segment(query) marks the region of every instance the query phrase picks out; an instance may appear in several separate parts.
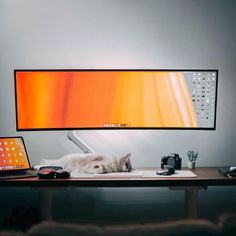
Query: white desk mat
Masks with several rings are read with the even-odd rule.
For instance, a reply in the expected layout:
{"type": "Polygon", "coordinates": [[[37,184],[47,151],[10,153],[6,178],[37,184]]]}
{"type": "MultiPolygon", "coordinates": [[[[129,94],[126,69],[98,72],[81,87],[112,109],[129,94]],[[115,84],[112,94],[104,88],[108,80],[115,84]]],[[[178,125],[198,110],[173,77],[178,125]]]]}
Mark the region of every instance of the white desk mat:
{"type": "MultiPolygon", "coordinates": [[[[154,177],[159,178],[164,178],[162,177],[167,178],[191,178],[196,177],[198,176],[191,171],[189,170],[176,170],[174,174],[170,175],[158,175],[157,176],[156,171],[135,171],[135,173],[140,174],[142,174],[144,178],[147,177],[156,178],[154,177]]],[[[157,171],[160,172],[164,172],[164,170],[162,171],[157,171]]]]}
{"type": "MultiPolygon", "coordinates": [[[[121,172],[102,174],[79,174],[73,175],[72,173],[71,177],[78,178],[102,178],[100,179],[109,178],[164,178],[191,178],[196,177],[198,176],[191,171],[187,170],[176,170],[175,174],[168,176],[162,175],[158,175],[157,176],[156,171],[150,171],[146,170],[144,171],[139,171],[125,172],[121,172]]],[[[163,172],[165,171],[161,171],[159,172],[163,172]]]]}

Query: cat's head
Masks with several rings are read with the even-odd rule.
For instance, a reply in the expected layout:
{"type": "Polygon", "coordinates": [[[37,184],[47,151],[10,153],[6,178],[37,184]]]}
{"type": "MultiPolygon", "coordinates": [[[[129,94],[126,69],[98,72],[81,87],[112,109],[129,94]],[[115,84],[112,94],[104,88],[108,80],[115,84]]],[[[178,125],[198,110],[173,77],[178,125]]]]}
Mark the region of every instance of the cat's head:
{"type": "Polygon", "coordinates": [[[123,172],[131,172],[133,168],[132,167],[131,160],[130,162],[131,156],[131,154],[126,154],[125,156],[121,156],[117,161],[118,161],[118,171],[123,172]]]}
{"type": "Polygon", "coordinates": [[[130,159],[131,158],[131,154],[126,154],[128,155],[118,157],[114,157],[114,159],[105,157],[106,156],[97,156],[91,162],[86,165],[86,169],[85,172],[87,173],[98,174],[116,172],[130,172],[132,171],[132,167],[130,159]],[[115,164],[114,162],[115,159],[115,164]]]}

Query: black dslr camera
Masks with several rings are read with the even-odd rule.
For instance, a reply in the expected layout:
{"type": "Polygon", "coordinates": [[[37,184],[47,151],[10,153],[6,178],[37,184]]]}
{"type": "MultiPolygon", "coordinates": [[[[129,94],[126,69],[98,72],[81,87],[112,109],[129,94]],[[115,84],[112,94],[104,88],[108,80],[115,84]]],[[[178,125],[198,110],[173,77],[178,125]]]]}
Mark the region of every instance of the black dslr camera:
{"type": "Polygon", "coordinates": [[[178,156],[180,155],[178,154],[174,153],[172,154],[167,156],[163,156],[161,159],[161,168],[164,168],[165,165],[169,165],[174,167],[176,169],[181,169],[182,165],[182,158],[178,156]]]}

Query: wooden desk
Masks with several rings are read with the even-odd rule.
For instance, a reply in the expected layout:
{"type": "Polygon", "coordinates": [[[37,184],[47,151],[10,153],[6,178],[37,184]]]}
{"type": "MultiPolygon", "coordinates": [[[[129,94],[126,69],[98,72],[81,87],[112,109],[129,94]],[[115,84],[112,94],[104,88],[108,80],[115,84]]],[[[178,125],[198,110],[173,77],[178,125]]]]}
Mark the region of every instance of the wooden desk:
{"type": "MultiPolygon", "coordinates": [[[[201,167],[196,169],[192,171],[198,176],[195,178],[170,178],[166,177],[156,178],[122,178],[112,178],[108,179],[106,178],[102,179],[102,178],[97,179],[93,178],[80,178],[60,179],[48,180],[35,178],[15,179],[0,181],[0,186],[9,187],[29,187],[38,188],[40,193],[41,199],[41,207],[42,211],[41,213],[42,219],[51,219],[52,194],[52,190],[70,187],[132,187],[169,187],[170,190],[185,190],[185,204],[186,216],[189,218],[197,218],[198,191],[202,189],[206,190],[208,186],[231,186],[236,185],[236,177],[234,178],[225,177],[218,173],[217,167],[201,167]]],[[[153,168],[143,168],[146,170],[153,170],[153,168]]]]}

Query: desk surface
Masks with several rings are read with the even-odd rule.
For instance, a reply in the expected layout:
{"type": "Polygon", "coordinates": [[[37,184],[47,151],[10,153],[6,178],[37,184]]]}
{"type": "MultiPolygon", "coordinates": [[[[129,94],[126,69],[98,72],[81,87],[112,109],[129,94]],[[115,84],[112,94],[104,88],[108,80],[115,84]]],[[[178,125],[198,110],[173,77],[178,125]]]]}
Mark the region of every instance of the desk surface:
{"type": "MultiPolygon", "coordinates": [[[[193,178],[170,178],[166,177],[156,178],[146,178],[139,177],[123,178],[98,178],[100,179],[92,178],[79,178],[44,180],[46,179],[38,179],[38,177],[30,178],[15,179],[3,180],[0,181],[0,186],[4,187],[71,187],[134,187],[180,187],[191,186],[195,187],[199,186],[203,187],[206,186],[229,186],[236,185],[236,177],[233,178],[225,177],[219,173],[217,167],[200,167],[193,170],[197,177],[193,178]]],[[[145,168],[144,170],[153,170],[153,168],[145,168]]]]}

